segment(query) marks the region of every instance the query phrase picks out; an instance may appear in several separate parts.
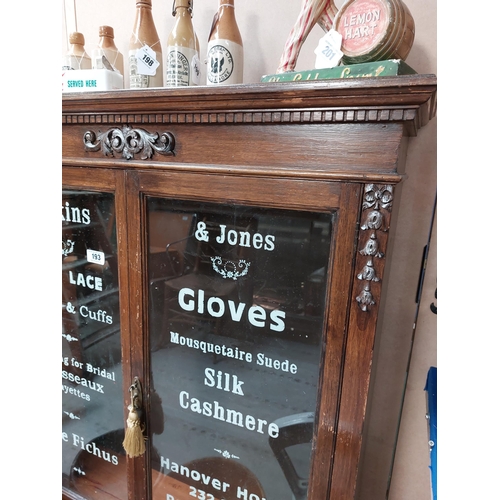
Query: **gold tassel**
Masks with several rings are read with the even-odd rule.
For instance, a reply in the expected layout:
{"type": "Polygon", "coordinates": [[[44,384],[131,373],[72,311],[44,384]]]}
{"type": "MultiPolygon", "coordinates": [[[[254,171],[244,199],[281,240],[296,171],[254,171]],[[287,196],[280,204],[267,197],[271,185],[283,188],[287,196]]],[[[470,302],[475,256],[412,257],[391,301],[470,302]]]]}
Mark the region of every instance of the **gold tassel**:
{"type": "Polygon", "coordinates": [[[129,390],[131,397],[131,404],[128,406],[129,414],[127,418],[127,427],[125,431],[125,436],[122,444],[128,456],[132,458],[137,457],[145,453],[145,438],[143,434],[141,423],[142,403],[142,388],[138,377],[136,375],[132,384],[129,388],[129,390]]]}
{"type": "Polygon", "coordinates": [[[141,427],[140,417],[136,409],[132,405],[128,406],[129,413],[127,420],[127,427],[125,433],[125,437],[122,444],[128,456],[132,458],[139,456],[145,453],[145,441],[141,427]]]}

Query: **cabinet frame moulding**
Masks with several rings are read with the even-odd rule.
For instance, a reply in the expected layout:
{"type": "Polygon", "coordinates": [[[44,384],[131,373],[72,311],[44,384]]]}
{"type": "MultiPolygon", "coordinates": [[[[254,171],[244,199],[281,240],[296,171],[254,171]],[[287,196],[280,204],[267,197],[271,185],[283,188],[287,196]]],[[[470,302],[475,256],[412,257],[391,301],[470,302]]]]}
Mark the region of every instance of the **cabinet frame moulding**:
{"type": "Polygon", "coordinates": [[[158,114],[124,114],[89,114],[85,115],[75,114],[63,115],[62,124],[123,124],[128,125],[137,123],[146,124],[252,124],[273,124],[277,123],[292,124],[321,123],[370,123],[393,122],[404,122],[408,128],[420,128],[415,124],[418,116],[418,107],[408,108],[395,106],[383,108],[368,107],[360,109],[356,108],[308,109],[299,111],[289,110],[245,110],[225,111],[215,110],[208,112],[200,113],[173,112],[158,114]]]}
{"type": "Polygon", "coordinates": [[[92,92],[65,95],[62,118],[63,124],[90,123],[258,123],[341,123],[404,122],[408,134],[412,136],[436,114],[436,77],[432,75],[406,75],[397,77],[385,77],[313,82],[292,82],[227,86],[226,88],[189,87],[182,89],[132,90],[120,90],[109,92],[92,92]]]}

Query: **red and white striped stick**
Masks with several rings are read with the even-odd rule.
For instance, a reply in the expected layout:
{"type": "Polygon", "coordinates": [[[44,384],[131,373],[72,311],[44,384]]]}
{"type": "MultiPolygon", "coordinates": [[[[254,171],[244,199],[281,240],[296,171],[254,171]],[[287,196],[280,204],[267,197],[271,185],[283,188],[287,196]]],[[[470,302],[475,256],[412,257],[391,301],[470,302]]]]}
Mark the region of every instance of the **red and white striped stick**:
{"type": "Polygon", "coordinates": [[[334,18],[338,11],[333,1],[328,2],[321,15],[317,22],[318,25],[326,32],[330,31],[333,26],[333,22],[334,18]]]}
{"type": "Polygon", "coordinates": [[[314,25],[317,23],[321,26],[323,30],[328,31],[332,28],[333,19],[338,9],[334,6],[334,0],[303,0],[300,13],[287,39],[280,61],[279,66],[276,72],[281,73],[294,70],[300,50],[304,42],[314,25]]]}

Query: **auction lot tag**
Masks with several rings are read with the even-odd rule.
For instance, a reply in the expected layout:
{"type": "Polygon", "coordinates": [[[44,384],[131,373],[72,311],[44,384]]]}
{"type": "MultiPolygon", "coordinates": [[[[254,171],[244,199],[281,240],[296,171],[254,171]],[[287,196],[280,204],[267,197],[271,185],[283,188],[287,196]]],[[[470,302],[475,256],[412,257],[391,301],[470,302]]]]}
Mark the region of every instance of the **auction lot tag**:
{"type": "Polygon", "coordinates": [[[137,73],[143,75],[156,76],[156,70],[160,64],[156,58],[156,53],[148,45],[144,45],[144,46],[137,50],[136,59],[137,57],[137,73]]]}
{"type": "Polygon", "coordinates": [[[87,260],[89,263],[93,263],[101,265],[104,265],[105,261],[105,257],[104,252],[94,250],[90,249],[87,249],[87,260]]]}
{"type": "Polygon", "coordinates": [[[316,58],[315,69],[325,69],[332,68],[338,65],[343,55],[341,51],[342,35],[333,29],[332,29],[321,38],[317,47],[315,50],[316,58]]]}

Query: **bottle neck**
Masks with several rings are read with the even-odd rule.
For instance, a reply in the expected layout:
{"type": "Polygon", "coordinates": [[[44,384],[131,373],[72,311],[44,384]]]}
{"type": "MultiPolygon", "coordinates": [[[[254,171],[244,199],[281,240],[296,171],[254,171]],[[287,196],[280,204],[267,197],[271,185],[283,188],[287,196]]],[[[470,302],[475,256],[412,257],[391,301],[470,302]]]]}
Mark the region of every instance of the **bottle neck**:
{"type": "Polygon", "coordinates": [[[114,42],[114,39],[108,36],[101,36],[99,42],[98,46],[101,48],[112,49],[117,50],[117,48],[114,42]]]}
{"type": "Polygon", "coordinates": [[[179,17],[189,16],[191,19],[191,14],[188,8],[186,7],[180,6],[182,7],[177,7],[175,10],[175,16],[176,18],[179,17]]]}
{"type": "Polygon", "coordinates": [[[181,15],[186,15],[188,12],[191,17],[192,9],[192,0],[174,0],[174,2],[172,10],[172,15],[176,17],[180,16],[181,15]]]}
{"type": "Polygon", "coordinates": [[[161,52],[161,46],[156,28],[154,22],[152,13],[151,0],[142,0],[137,2],[136,3],[136,16],[130,42],[130,49],[135,49],[140,48],[144,45],[148,45],[155,51],[161,52]]]}
{"type": "Polygon", "coordinates": [[[194,31],[192,23],[192,16],[190,8],[189,9],[187,5],[188,1],[187,0],[183,3],[187,4],[176,5],[174,10],[175,14],[175,21],[174,30],[181,29],[187,29],[193,32],[194,37],[194,31]]]}
{"type": "Polygon", "coordinates": [[[240,45],[243,45],[242,39],[239,30],[236,19],[234,5],[234,0],[219,0],[219,7],[214,17],[208,40],[221,39],[225,39],[230,40],[240,45]]]}
{"type": "Polygon", "coordinates": [[[142,20],[147,19],[149,22],[149,19],[153,20],[152,13],[152,9],[151,4],[149,4],[145,2],[137,2],[136,5],[136,22],[137,24],[138,20],[142,20]]]}
{"type": "Polygon", "coordinates": [[[231,18],[235,18],[235,13],[234,2],[229,2],[226,0],[220,0],[217,14],[218,14],[219,18],[226,17],[227,19],[231,18]]]}
{"type": "Polygon", "coordinates": [[[177,0],[174,5],[175,18],[175,22],[168,38],[167,44],[169,47],[174,46],[179,46],[189,48],[196,50],[197,46],[197,41],[191,17],[191,13],[188,7],[189,1],[187,0],[177,0]]]}
{"type": "Polygon", "coordinates": [[[86,55],[84,45],[76,43],[72,43],[74,44],[70,44],[70,49],[73,53],[78,54],[86,55]]]}
{"type": "MultiPolygon", "coordinates": [[[[88,54],[86,53],[83,45],[77,44],[70,44],[69,50],[67,53],[68,56],[72,56],[77,57],[81,64],[81,60],[88,60],[90,63],[90,58],[88,54]]],[[[78,68],[81,69],[85,69],[83,68],[78,68]]]]}

